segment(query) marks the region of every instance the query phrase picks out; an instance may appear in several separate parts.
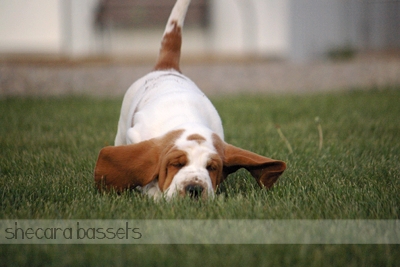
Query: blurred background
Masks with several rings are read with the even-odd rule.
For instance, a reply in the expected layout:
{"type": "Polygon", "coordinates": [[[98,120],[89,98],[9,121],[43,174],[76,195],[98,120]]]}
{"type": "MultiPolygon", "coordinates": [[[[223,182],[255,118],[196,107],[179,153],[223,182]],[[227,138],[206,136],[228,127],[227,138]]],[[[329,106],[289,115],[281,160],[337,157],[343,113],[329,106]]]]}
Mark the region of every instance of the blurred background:
{"type": "MultiPolygon", "coordinates": [[[[232,61],[241,62],[269,62],[272,73],[287,73],[293,69],[284,70],[281,64],[306,64],[328,60],[346,60],[363,57],[391,59],[389,71],[386,62],[378,68],[382,73],[388,71],[393,75],[388,78],[381,76],[373,78],[372,85],[386,79],[385,83],[398,83],[399,70],[400,32],[400,1],[392,0],[192,0],[185,23],[183,46],[183,60],[197,62],[209,63],[232,61]]],[[[17,69],[10,70],[10,66],[17,63],[58,62],[107,62],[108,64],[118,62],[130,62],[138,66],[147,62],[153,63],[157,55],[163,29],[175,0],[0,0],[0,94],[8,94],[25,90],[20,82],[11,79],[17,69]]],[[[308,74],[296,69],[298,78],[307,75],[309,82],[297,90],[304,90],[313,86],[310,81],[314,76],[327,75],[323,73],[308,74]]],[[[246,77],[246,72],[257,71],[248,69],[232,71],[242,77],[246,77]]],[[[262,89],[262,84],[268,82],[263,80],[247,87],[262,89]]],[[[291,86],[287,84],[275,84],[275,90],[281,90],[291,86]]],[[[121,86],[125,86],[134,80],[131,76],[120,79],[125,80],[121,86]]],[[[95,85],[80,83],[81,91],[95,85]]],[[[140,69],[138,74],[134,73],[133,78],[147,72],[140,69]]],[[[330,74],[331,80],[344,79],[330,74]]],[[[205,73],[197,79],[203,79],[209,76],[205,73]]],[[[286,80],[275,75],[269,78],[286,80]]],[[[268,70],[259,71],[262,77],[268,70]]],[[[370,72],[359,75],[368,77],[370,72]]],[[[377,68],[372,68],[371,72],[375,73],[377,68]]],[[[339,70],[335,72],[349,72],[346,70],[339,70]]],[[[358,86],[357,82],[348,86],[358,86]]],[[[127,72],[132,74],[136,69],[127,72]]],[[[333,84],[329,87],[341,86],[333,84]]]]}

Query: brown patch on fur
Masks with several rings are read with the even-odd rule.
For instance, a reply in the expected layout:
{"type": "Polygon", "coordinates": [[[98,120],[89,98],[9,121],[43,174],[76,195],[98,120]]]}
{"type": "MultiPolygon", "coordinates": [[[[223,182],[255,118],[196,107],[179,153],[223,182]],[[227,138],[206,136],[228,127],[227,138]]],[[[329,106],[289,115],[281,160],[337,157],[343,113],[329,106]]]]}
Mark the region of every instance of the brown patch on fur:
{"type": "Polygon", "coordinates": [[[180,72],[179,65],[181,49],[182,38],[181,33],[181,27],[177,26],[177,21],[172,21],[173,29],[172,31],[164,35],[162,40],[161,47],[158,60],[154,68],[156,70],[163,70],[174,69],[180,72]]]}
{"type": "Polygon", "coordinates": [[[244,149],[239,148],[224,142],[215,134],[213,136],[213,143],[218,153],[222,158],[224,167],[223,170],[223,174],[221,181],[227,177],[231,173],[235,172],[241,168],[245,168],[256,180],[260,187],[271,188],[286,168],[285,162],[265,157],[244,149]]]}
{"type": "Polygon", "coordinates": [[[180,169],[187,165],[188,161],[186,152],[179,150],[174,147],[172,147],[165,155],[161,160],[160,165],[160,169],[158,178],[159,188],[163,192],[169,187],[173,179],[180,169]]]}
{"type": "Polygon", "coordinates": [[[97,186],[100,191],[107,191],[114,190],[118,192],[128,189],[132,189],[138,186],[144,186],[164,173],[164,171],[160,172],[161,160],[165,159],[175,146],[175,140],[182,134],[183,130],[177,130],[168,133],[161,137],[148,140],[135,144],[119,146],[109,146],[102,149],[99,154],[94,173],[94,179],[97,186]]]}
{"type": "Polygon", "coordinates": [[[217,152],[221,157],[222,158],[224,158],[224,141],[216,134],[214,133],[212,134],[213,144],[217,152]]]}
{"type": "Polygon", "coordinates": [[[205,141],[207,140],[202,136],[198,134],[193,134],[187,137],[188,142],[189,141],[196,141],[200,144],[205,141]]]}

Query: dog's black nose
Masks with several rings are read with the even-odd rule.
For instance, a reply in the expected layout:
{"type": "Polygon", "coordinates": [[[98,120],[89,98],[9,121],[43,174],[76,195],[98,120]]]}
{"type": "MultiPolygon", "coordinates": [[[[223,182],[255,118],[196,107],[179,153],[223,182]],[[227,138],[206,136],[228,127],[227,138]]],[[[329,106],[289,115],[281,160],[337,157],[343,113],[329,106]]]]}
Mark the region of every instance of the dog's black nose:
{"type": "Polygon", "coordinates": [[[204,189],[201,185],[195,184],[190,184],[185,187],[185,191],[186,195],[191,196],[189,197],[198,199],[197,198],[201,197],[204,190],[204,189]]]}

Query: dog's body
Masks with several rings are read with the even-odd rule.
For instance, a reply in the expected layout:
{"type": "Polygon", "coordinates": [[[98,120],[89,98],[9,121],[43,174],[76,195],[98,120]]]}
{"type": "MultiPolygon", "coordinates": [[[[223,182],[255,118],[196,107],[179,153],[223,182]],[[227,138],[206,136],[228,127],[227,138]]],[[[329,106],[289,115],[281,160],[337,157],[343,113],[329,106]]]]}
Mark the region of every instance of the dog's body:
{"type": "Polygon", "coordinates": [[[179,65],[181,41],[181,29],[190,0],[178,0],[173,8],[164,33],[159,57],[154,70],[134,83],[127,91],[124,98],[114,147],[107,147],[101,150],[95,169],[95,181],[100,189],[114,189],[118,191],[137,187],[141,187],[144,193],[156,197],[164,196],[170,198],[176,195],[186,195],[198,197],[212,196],[217,186],[231,173],[242,167],[247,169],[256,179],[260,186],[271,187],[286,167],[284,162],[267,158],[225,143],[223,129],[220,117],[211,102],[191,80],[180,73],[179,65]]]}
{"type": "MultiPolygon", "coordinates": [[[[135,82],[128,90],[124,98],[122,106],[117,135],[115,141],[115,145],[136,144],[146,140],[163,136],[172,131],[185,129],[185,134],[180,137],[181,141],[177,140],[177,142],[185,142],[188,136],[196,134],[206,137],[205,140],[212,140],[212,133],[216,133],[223,140],[223,130],[220,118],[214,107],[208,99],[192,81],[175,70],[168,71],[154,71],[135,82]]],[[[153,196],[158,197],[161,192],[156,182],[152,182],[143,188],[143,192],[153,196]]],[[[207,179],[202,179],[205,184],[204,188],[212,189],[211,183],[207,183],[207,179]]],[[[176,192],[169,190],[169,197],[176,192]]],[[[209,144],[210,149],[213,144],[209,144]]],[[[177,178],[173,180],[177,183],[177,178]]],[[[212,194],[211,190],[208,194],[212,194]]]]}
{"type": "Polygon", "coordinates": [[[193,127],[210,130],[214,131],[222,140],[224,137],[222,124],[219,116],[215,108],[209,100],[191,80],[173,69],[165,71],[155,71],[150,73],[137,81],[130,87],[125,95],[122,106],[117,135],[115,141],[115,145],[121,145],[137,143],[142,141],[161,136],[172,130],[185,128],[186,129],[193,129],[193,127]]]}

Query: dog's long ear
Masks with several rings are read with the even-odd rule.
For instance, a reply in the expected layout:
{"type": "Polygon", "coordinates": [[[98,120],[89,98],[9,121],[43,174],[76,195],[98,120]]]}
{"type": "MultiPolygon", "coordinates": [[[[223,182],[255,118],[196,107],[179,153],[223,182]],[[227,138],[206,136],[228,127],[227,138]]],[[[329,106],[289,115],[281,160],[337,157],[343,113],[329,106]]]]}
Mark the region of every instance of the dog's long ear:
{"type": "Polygon", "coordinates": [[[159,157],[159,151],[158,146],[155,146],[153,142],[149,140],[136,144],[121,146],[109,146],[102,149],[99,154],[94,173],[94,177],[96,185],[99,190],[108,190],[113,189],[119,192],[126,189],[132,189],[138,186],[143,186],[151,182],[156,177],[159,157]]]}
{"type": "Polygon", "coordinates": [[[236,171],[241,168],[244,168],[251,173],[251,174],[256,180],[258,184],[262,187],[271,188],[276,181],[286,168],[285,162],[268,158],[240,148],[234,146],[226,143],[224,143],[223,149],[224,153],[223,160],[223,171],[224,177],[236,171]]]}
{"type": "Polygon", "coordinates": [[[241,168],[244,168],[251,173],[251,174],[256,180],[258,184],[262,187],[271,188],[276,181],[286,168],[285,162],[268,158],[240,148],[234,146],[229,144],[225,144],[224,155],[224,175],[228,176],[227,175],[236,171],[241,168]]]}
{"type": "Polygon", "coordinates": [[[97,187],[100,191],[113,189],[118,192],[128,189],[132,189],[138,186],[145,186],[153,180],[157,178],[160,166],[159,162],[162,155],[171,145],[181,131],[175,131],[160,138],[156,138],[148,140],[135,144],[119,146],[109,146],[104,148],[100,151],[94,172],[94,179],[97,187]]]}

